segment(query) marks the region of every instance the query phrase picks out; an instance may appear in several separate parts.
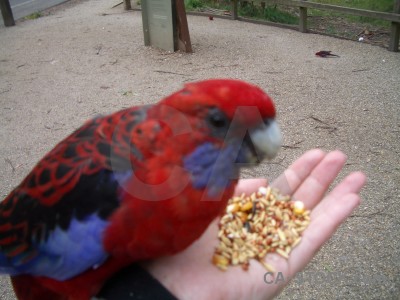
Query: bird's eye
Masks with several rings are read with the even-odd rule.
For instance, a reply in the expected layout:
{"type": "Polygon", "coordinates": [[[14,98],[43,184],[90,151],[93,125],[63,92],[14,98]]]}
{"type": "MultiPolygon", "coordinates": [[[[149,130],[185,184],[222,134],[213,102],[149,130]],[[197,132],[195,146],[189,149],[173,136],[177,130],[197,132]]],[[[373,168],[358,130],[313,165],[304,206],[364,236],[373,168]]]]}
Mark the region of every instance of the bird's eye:
{"type": "Polygon", "coordinates": [[[212,108],[209,112],[208,120],[210,125],[215,128],[225,128],[229,123],[228,119],[227,118],[224,113],[222,113],[219,109],[215,108],[212,108]]]}
{"type": "Polygon", "coordinates": [[[274,119],[271,119],[267,118],[269,119],[264,119],[264,124],[268,127],[271,123],[273,120],[274,119]]]}

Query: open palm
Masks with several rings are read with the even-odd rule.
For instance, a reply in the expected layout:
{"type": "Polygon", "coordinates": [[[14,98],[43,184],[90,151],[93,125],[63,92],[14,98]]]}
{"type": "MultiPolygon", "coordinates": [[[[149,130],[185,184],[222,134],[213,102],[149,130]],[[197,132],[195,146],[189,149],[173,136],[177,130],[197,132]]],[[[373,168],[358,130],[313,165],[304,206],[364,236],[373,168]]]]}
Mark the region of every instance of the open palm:
{"type": "MultiPolygon", "coordinates": [[[[339,183],[331,192],[326,195],[328,189],[345,164],[346,156],[340,151],[331,152],[327,154],[319,150],[310,150],[297,160],[277,179],[271,185],[280,189],[283,194],[290,194],[296,199],[302,200],[308,209],[312,209],[310,225],[304,232],[302,241],[291,253],[288,261],[276,254],[268,254],[265,260],[284,276],[285,281],[279,284],[266,284],[263,279],[267,271],[261,264],[253,260],[248,271],[243,271],[241,267],[230,267],[227,271],[223,272],[211,264],[211,258],[215,247],[218,243],[217,236],[217,221],[213,222],[201,238],[184,251],[174,256],[157,259],[144,265],[145,268],[179,299],[268,299],[278,294],[285,286],[290,278],[303,269],[311,260],[318,250],[333,234],[337,228],[351,213],[360,203],[359,192],[365,182],[365,176],[359,172],[352,173],[339,183]]],[[[265,179],[249,179],[240,181],[235,194],[250,193],[257,191],[259,186],[266,185],[265,179]]],[[[268,274],[268,282],[274,280],[273,274],[268,274]]]]}

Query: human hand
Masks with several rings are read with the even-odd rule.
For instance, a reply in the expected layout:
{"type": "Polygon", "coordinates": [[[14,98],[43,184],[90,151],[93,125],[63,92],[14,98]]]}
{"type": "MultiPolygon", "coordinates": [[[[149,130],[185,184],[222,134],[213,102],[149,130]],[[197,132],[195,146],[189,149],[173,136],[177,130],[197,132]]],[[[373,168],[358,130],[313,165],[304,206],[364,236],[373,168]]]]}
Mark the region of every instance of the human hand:
{"type": "MultiPolygon", "coordinates": [[[[297,160],[277,179],[271,185],[282,192],[304,202],[307,209],[311,210],[311,222],[308,228],[304,231],[301,243],[292,251],[288,260],[276,254],[268,254],[265,261],[271,265],[286,278],[291,278],[308,264],[322,245],[329,240],[340,224],[344,222],[360,202],[359,192],[364,185],[366,179],[364,173],[356,172],[349,175],[344,179],[329,193],[324,195],[345,164],[346,157],[341,151],[334,151],[327,154],[319,150],[310,150],[297,160]]],[[[218,243],[217,235],[218,229],[216,220],[209,227],[202,237],[185,250],[173,256],[156,259],[143,266],[173,294],[180,299],[270,299],[277,295],[288,283],[288,279],[279,284],[265,284],[263,275],[268,271],[258,262],[251,259],[248,271],[244,271],[240,266],[230,267],[224,272],[210,263],[215,247],[218,243]]],[[[240,181],[236,189],[236,194],[244,193],[249,194],[258,190],[258,187],[266,185],[266,179],[248,179],[240,181]]]]}

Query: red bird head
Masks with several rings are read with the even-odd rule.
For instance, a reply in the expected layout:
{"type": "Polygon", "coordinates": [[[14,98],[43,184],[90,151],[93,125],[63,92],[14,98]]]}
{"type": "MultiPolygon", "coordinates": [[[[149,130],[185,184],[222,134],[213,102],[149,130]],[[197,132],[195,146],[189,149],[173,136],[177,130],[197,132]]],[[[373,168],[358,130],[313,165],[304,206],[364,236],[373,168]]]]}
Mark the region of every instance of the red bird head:
{"type": "Polygon", "coordinates": [[[281,135],[275,119],[275,107],[270,97],[258,87],[239,80],[221,79],[208,80],[186,84],[184,88],[163,100],[160,105],[176,109],[180,113],[173,113],[173,119],[176,123],[178,114],[183,118],[182,122],[178,122],[180,130],[190,125],[190,129],[197,138],[196,143],[202,138],[218,144],[223,141],[227,143],[245,141],[243,148],[251,149],[245,162],[253,162],[256,155],[258,161],[265,157],[270,159],[276,155],[281,145],[281,135]],[[201,138],[199,132],[204,134],[201,138]]]}

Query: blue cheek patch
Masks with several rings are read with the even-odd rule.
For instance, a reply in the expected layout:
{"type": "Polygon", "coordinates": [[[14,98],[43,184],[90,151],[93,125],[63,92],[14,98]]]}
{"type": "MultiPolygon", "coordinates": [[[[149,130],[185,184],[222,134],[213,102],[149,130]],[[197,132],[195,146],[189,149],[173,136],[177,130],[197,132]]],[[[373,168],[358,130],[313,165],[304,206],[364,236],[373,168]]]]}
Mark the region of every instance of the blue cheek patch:
{"type": "Polygon", "coordinates": [[[207,188],[209,196],[213,197],[218,195],[226,189],[232,183],[232,179],[238,178],[239,170],[237,163],[241,161],[242,151],[240,151],[240,144],[236,145],[230,145],[224,148],[218,148],[211,143],[204,143],[196,148],[195,150],[184,158],[184,166],[192,175],[192,184],[194,188],[199,189],[207,188]]]}

